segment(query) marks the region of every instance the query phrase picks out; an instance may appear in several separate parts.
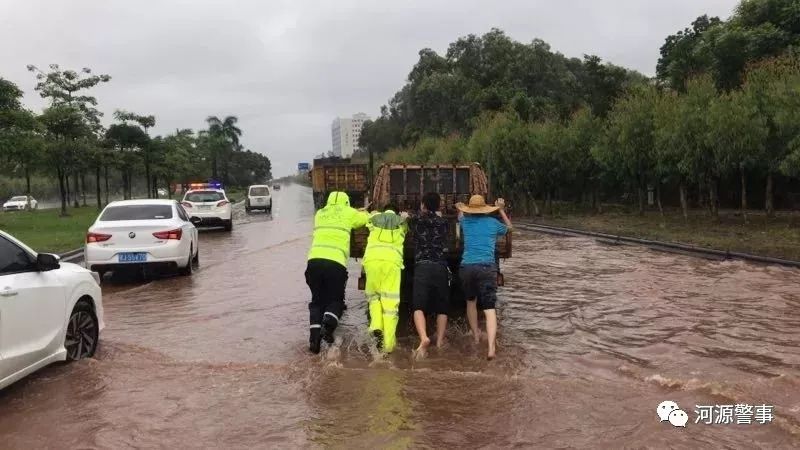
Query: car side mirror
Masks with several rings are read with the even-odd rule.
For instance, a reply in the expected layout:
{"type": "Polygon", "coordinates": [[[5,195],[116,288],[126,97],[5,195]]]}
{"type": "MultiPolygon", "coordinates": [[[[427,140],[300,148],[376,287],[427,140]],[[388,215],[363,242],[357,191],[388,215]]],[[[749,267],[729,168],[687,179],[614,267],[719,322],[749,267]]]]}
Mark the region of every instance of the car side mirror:
{"type": "Polygon", "coordinates": [[[60,268],[60,258],[56,255],[43,253],[37,254],[37,269],[42,272],[54,270],[60,268]]]}
{"type": "Polygon", "coordinates": [[[194,225],[198,225],[202,220],[201,218],[194,216],[190,218],[190,222],[194,225]]]}

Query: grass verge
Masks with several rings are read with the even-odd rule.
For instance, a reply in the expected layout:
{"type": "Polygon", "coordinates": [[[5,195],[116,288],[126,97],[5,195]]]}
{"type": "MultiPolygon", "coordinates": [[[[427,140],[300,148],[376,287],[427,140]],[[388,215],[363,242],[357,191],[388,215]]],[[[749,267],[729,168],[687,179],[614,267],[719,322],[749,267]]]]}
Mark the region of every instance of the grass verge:
{"type": "Polygon", "coordinates": [[[631,237],[694,245],[725,251],[733,251],[800,261],[800,213],[781,212],[774,218],[768,218],[761,212],[749,212],[747,224],[738,211],[721,211],[719,221],[712,220],[706,211],[691,211],[688,220],[684,219],[680,211],[666,211],[663,217],[657,212],[649,212],[643,216],[633,213],[618,211],[595,214],[578,211],[561,212],[554,215],[531,218],[534,223],[631,237]]]}
{"type": "Polygon", "coordinates": [[[51,209],[27,212],[25,211],[0,213],[0,229],[20,240],[38,252],[61,253],[79,248],[83,245],[86,232],[98,215],[97,209],[93,207],[82,207],[80,208],[69,208],[69,217],[60,217],[60,209],[51,209]]]}
{"type": "Polygon", "coordinates": [[[237,187],[225,188],[227,197],[235,203],[241,202],[241,201],[245,200],[247,188],[237,187]]]}

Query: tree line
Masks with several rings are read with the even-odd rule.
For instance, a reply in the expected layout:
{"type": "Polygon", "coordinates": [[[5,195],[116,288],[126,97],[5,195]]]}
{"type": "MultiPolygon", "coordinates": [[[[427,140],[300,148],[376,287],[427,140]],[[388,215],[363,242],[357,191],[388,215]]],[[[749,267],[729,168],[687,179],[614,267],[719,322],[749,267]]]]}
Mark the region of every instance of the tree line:
{"type": "Polygon", "coordinates": [[[137,194],[156,199],[164,189],[172,197],[176,185],[213,179],[228,185],[244,186],[268,180],[271,176],[271,162],[265,155],[245,149],[239,139],[242,133],[236,116],[206,118],[207,130],[179,129],[167,135],[151,136],[150,131],[156,124],[155,116],[138,114],[122,110],[114,111],[112,124],[105,128],[100,121],[104,114],[97,108],[97,98],[91,95],[92,88],[111,81],[110,75],[99,75],[86,68],[79,71],[65,70],[54,64],[45,71],[31,65],[27,69],[35,75],[37,82],[35,89],[48,103],[40,115],[26,109],[21,102],[23,93],[17,85],[0,77],[0,172],[25,178],[27,195],[31,195],[31,178],[38,175],[50,177],[56,181],[60,197],[62,214],[66,214],[70,196],[78,207],[78,193],[87,194],[87,177],[94,188],[98,209],[109,202],[109,194],[119,191],[126,200],[137,194]]]}
{"type": "Polygon", "coordinates": [[[405,86],[382,108],[380,118],[363,126],[359,146],[386,161],[425,163],[481,162],[488,172],[493,191],[499,191],[534,214],[550,208],[554,200],[568,200],[591,203],[598,211],[603,200],[629,200],[644,212],[648,190],[663,213],[662,197],[680,207],[686,217],[691,206],[704,207],[716,218],[720,204],[740,206],[746,216],[753,189],[763,196],[758,202],[770,216],[774,213],[776,192],[785,200],[792,188],[800,191],[800,55],[800,11],[793,0],[744,0],[728,21],[701,16],[689,27],[665,39],[654,79],[601,61],[598,57],[566,58],[538,39],[529,44],[516,43],[497,28],[482,36],[468,35],[451,44],[443,57],[428,49],[422,50],[405,86]]]}

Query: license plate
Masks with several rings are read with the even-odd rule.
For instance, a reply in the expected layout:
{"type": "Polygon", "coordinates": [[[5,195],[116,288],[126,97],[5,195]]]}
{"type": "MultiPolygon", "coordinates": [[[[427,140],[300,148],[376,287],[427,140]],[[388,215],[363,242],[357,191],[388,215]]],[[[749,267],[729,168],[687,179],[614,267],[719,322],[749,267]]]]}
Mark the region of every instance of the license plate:
{"type": "Polygon", "coordinates": [[[263,203],[264,201],[264,199],[259,199],[261,198],[257,199],[256,198],[257,203],[263,203]]]}
{"type": "Polygon", "coordinates": [[[121,263],[129,263],[142,262],[146,262],[146,253],[120,253],[118,256],[118,261],[121,263]]]}
{"type": "Polygon", "coordinates": [[[202,205],[198,207],[200,208],[198,209],[203,210],[210,210],[211,208],[211,206],[209,205],[202,205]]]}

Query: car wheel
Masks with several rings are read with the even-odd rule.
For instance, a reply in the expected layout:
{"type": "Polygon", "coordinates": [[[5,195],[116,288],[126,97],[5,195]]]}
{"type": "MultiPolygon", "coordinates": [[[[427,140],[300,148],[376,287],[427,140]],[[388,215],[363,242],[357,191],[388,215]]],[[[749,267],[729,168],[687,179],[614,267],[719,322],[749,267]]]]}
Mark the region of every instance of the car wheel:
{"type": "Polygon", "coordinates": [[[98,345],[99,335],[99,326],[97,318],[90,305],[84,302],[79,302],[73,310],[68,322],[66,336],[64,345],[67,352],[67,361],[73,361],[94,356],[96,350],[98,345]]]}
{"type": "Polygon", "coordinates": [[[195,255],[192,259],[192,264],[193,264],[195,269],[197,269],[199,266],[199,260],[200,262],[199,255],[199,248],[197,252],[195,255]]]}
{"type": "Polygon", "coordinates": [[[232,231],[233,227],[233,223],[232,219],[230,219],[226,221],[224,227],[225,231],[230,232],[232,231]]]}
{"type": "Polygon", "coordinates": [[[193,247],[190,247],[190,251],[186,266],[179,269],[179,274],[182,276],[191,276],[193,272],[194,264],[194,258],[193,247]]]}

